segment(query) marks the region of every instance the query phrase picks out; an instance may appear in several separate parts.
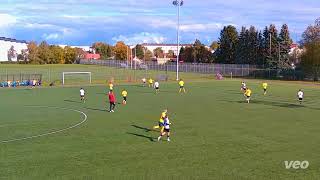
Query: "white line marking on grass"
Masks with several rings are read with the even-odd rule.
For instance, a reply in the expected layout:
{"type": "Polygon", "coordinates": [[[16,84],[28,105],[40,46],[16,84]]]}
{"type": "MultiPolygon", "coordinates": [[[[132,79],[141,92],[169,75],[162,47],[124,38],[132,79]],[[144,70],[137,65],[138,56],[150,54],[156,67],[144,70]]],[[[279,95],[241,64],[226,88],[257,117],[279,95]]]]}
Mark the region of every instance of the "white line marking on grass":
{"type": "Polygon", "coordinates": [[[57,107],[43,106],[26,106],[28,107],[32,107],[37,108],[35,107],[42,108],[48,108],[59,109],[72,111],[77,112],[83,115],[84,119],[83,117],[82,121],[69,127],[54,131],[41,134],[37,135],[30,136],[26,137],[12,139],[0,141],[0,143],[8,143],[13,142],[26,140],[30,139],[37,138],[50,135],[59,133],[75,128],[79,126],[87,121],[87,117],[89,117],[83,112],[78,110],[66,108],[57,107]]]}

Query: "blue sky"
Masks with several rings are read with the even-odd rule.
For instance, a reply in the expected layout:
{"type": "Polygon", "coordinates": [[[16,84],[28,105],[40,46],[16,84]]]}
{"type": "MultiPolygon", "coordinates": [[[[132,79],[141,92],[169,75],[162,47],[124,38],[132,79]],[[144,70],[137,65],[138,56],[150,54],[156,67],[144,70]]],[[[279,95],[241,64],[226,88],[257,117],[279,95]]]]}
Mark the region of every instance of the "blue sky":
{"type": "MultiPolygon", "coordinates": [[[[2,0],[0,3],[0,36],[10,37],[23,40],[34,40],[38,42],[45,40],[51,44],[84,45],[90,45],[94,42],[99,41],[106,42],[112,44],[121,40],[129,44],[141,43],[145,42],[152,43],[175,43],[176,39],[176,9],[172,4],[172,0],[2,0]]],[[[234,25],[239,29],[243,26],[255,25],[259,29],[263,29],[264,26],[273,23],[279,28],[284,23],[288,24],[294,40],[300,39],[302,33],[309,24],[313,24],[314,20],[320,16],[320,0],[249,0],[185,0],[184,6],[181,9],[181,42],[186,43],[192,42],[197,38],[206,44],[218,39],[222,26],[231,24],[234,25]]]]}

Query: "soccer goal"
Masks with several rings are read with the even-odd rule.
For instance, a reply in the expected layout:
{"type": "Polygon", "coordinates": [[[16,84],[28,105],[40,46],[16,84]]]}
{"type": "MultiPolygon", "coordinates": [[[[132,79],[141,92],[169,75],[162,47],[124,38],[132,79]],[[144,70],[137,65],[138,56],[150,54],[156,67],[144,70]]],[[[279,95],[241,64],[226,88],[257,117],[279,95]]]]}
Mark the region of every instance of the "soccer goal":
{"type": "Polygon", "coordinates": [[[89,81],[90,85],[92,81],[92,73],[90,72],[63,72],[62,75],[62,83],[64,86],[66,82],[66,78],[70,79],[70,81],[78,81],[76,82],[83,81],[89,81]]]}

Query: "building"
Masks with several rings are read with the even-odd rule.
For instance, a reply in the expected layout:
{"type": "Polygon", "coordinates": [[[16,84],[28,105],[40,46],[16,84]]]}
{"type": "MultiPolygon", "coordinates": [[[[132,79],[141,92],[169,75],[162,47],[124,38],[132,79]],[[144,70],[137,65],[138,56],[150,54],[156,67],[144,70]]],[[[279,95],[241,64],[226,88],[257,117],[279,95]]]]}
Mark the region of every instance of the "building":
{"type": "MultiPolygon", "coordinates": [[[[174,52],[175,56],[177,53],[177,44],[164,44],[148,43],[143,43],[145,44],[140,44],[152,52],[154,52],[155,49],[160,47],[166,55],[167,54],[168,54],[170,50],[174,52]]],[[[180,44],[179,48],[179,52],[181,48],[184,47],[184,48],[188,46],[192,46],[192,44],[180,44]]],[[[134,49],[134,46],[133,47],[134,49]]]]}
{"type": "Polygon", "coordinates": [[[22,40],[11,39],[11,38],[0,37],[0,60],[1,62],[10,61],[17,61],[18,55],[22,53],[22,50],[26,50],[28,49],[27,47],[28,43],[26,41],[22,40]]]}

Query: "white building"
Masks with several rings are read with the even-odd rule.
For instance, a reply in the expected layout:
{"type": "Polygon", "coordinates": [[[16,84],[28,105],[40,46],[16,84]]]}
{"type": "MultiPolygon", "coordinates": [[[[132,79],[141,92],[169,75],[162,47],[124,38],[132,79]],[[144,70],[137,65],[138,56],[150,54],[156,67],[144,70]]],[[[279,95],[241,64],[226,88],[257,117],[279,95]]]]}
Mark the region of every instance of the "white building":
{"type": "MultiPolygon", "coordinates": [[[[175,53],[173,54],[177,54],[177,44],[164,44],[148,43],[143,43],[145,44],[140,44],[152,52],[154,52],[155,49],[160,47],[163,51],[165,54],[169,53],[170,49],[171,50],[175,53]]],[[[180,44],[179,48],[179,52],[181,48],[184,47],[184,48],[188,46],[192,46],[192,44],[180,44]]],[[[130,46],[131,50],[132,49],[136,46],[130,46]]]]}
{"type": "MultiPolygon", "coordinates": [[[[68,46],[72,48],[77,48],[81,49],[86,52],[93,52],[93,48],[90,46],[68,46]]],[[[59,47],[64,48],[69,45],[58,45],[59,47]]]]}
{"type": "Polygon", "coordinates": [[[23,41],[9,38],[1,37],[0,38],[0,61],[17,61],[17,57],[19,53],[20,55],[22,50],[27,50],[27,45],[28,45],[26,41],[23,41]],[[9,52],[9,51],[12,46],[14,50],[14,55],[11,57],[8,56],[9,52]]]}

